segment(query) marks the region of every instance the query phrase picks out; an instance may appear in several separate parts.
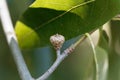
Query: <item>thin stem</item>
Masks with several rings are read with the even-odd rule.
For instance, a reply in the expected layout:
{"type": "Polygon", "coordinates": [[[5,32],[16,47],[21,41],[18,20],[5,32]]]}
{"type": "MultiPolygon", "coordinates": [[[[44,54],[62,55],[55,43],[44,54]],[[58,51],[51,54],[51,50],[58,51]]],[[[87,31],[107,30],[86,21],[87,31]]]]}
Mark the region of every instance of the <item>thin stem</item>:
{"type": "Polygon", "coordinates": [[[37,79],[35,80],[46,80],[56,69],[60,64],[69,54],[69,53],[73,52],[73,51],[78,45],[79,44],[84,40],[86,36],[83,36],[83,37],[79,39],[76,43],[72,44],[70,47],[65,50],[63,50],[65,51],[61,54],[60,50],[58,50],[56,51],[57,55],[57,58],[53,65],[41,76],[37,79]]]}
{"type": "Polygon", "coordinates": [[[10,16],[8,9],[6,0],[1,0],[0,3],[0,18],[2,23],[3,29],[4,30],[7,41],[12,53],[14,59],[18,69],[20,76],[22,80],[33,80],[33,78],[32,78],[28,69],[26,65],[22,55],[21,56],[21,52],[18,45],[16,36],[14,31],[12,22],[10,16]]]}
{"type": "Polygon", "coordinates": [[[61,54],[60,50],[59,48],[56,52],[57,54],[57,59],[61,54]]]}
{"type": "Polygon", "coordinates": [[[57,53],[58,51],[58,55],[56,60],[52,66],[41,76],[37,79],[35,80],[46,80],[56,69],[59,65],[68,55],[67,51],[64,51],[61,55],[59,50],[58,49],[57,53]]]}
{"type": "Polygon", "coordinates": [[[82,38],[80,38],[77,42],[73,44],[73,48],[75,48],[87,37],[83,35],[82,38]]]}
{"type": "Polygon", "coordinates": [[[95,64],[96,70],[96,80],[98,80],[99,74],[98,76],[99,72],[98,63],[96,52],[94,44],[89,34],[89,33],[84,34],[87,36],[91,44],[92,49],[93,51],[95,64]]]}

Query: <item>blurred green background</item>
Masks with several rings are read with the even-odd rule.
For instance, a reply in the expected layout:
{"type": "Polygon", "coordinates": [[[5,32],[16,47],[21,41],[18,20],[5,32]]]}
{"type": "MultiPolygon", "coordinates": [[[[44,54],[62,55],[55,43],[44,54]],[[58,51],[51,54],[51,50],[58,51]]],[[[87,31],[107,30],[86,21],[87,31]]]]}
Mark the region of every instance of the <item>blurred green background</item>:
{"type": "MultiPolygon", "coordinates": [[[[89,40],[85,40],[82,44],[78,46],[79,47],[75,50],[74,54],[72,54],[66,59],[65,59],[55,72],[54,72],[48,80],[94,80],[95,69],[93,57],[93,52],[90,45],[89,40]]],[[[111,21],[110,25],[105,27],[107,27],[107,28],[103,34],[102,33],[103,37],[100,37],[99,43],[96,50],[98,54],[101,65],[104,64],[104,63],[109,65],[108,72],[106,72],[108,79],[102,79],[103,78],[102,76],[100,80],[120,80],[120,21],[111,21]],[[107,62],[108,59],[108,64],[107,62]]],[[[37,77],[41,75],[51,66],[54,61],[56,56],[55,57],[54,51],[51,46],[47,46],[47,47],[31,49],[29,50],[22,50],[24,58],[32,75],[33,76],[37,78],[37,77]]],[[[6,41],[5,36],[2,29],[1,22],[0,25],[0,80],[20,80],[20,78],[15,64],[6,41]]],[[[8,5],[13,23],[15,26],[16,21],[18,20],[20,16],[34,0],[6,0],[8,1],[8,5]]],[[[66,42],[65,44],[65,48],[70,45],[70,44],[76,40],[76,38],[66,42]]],[[[97,38],[94,35],[93,39],[97,38]]],[[[104,72],[100,75],[103,76],[104,72]]]]}

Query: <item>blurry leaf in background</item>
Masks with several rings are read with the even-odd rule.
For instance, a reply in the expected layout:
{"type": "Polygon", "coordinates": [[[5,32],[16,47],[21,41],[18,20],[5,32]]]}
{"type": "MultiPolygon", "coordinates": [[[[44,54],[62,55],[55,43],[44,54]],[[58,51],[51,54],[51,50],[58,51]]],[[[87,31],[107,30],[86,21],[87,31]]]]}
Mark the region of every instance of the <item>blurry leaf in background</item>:
{"type": "Polygon", "coordinates": [[[112,53],[109,57],[109,71],[108,80],[120,80],[120,54],[119,56],[116,52],[112,51],[110,52],[112,53]]]}
{"type": "Polygon", "coordinates": [[[86,2],[86,0],[46,0],[36,0],[25,12],[17,23],[15,28],[19,43],[22,48],[32,48],[40,46],[44,46],[49,44],[49,37],[54,34],[58,33],[64,35],[66,38],[66,40],[85,33],[93,30],[104,24],[105,22],[109,20],[113,17],[120,12],[120,1],[118,0],[95,0],[95,2],[92,2],[86,5],[82,6],[72,9],[72,8],[81,4],[82,3],[86,2]],[[36,34],[34,35],[31,34],[36,34]],[[24,36],[23,34],[24,32],[24,36]],[[34,42],[34,46],[33,44],[34,42]],[[73,10],[70,10],[71,9],[73,10]],[[63,14],[65,15],[62,15],[63,14]]]}
{"type": "MultiPolygon", "coordinates": [[[[103,30],[103,27],[111,27],[107,25],[109,23],[107,23],[103,25],[104,26],[98,29],[99,31],[97,32],[99,32],[98,36],[99,34],[98,44],[97,42],[96,49],[96,53],[98,64],[98,80],[108,80],[106,79],[110,80],[108,79],[109,69],[109,42],[110,42],[107,34],[105,30],[103,30]]],[[[96,38],[95,35],[93,39],[96,38]]]]}
{"type": "MultiPolygon", "coordinates": [[[[100,37],[97,45],[103,48],[104,49],[108,52],[109,50],[109,39],[107,34],[106,31],[101,28],[100,30],[99,28],[100,37]]],[[[109,27],[111,26],[106,26],[109,27]]]]}
{"type": "Polygon", "coordinates": [[[12,20],[12,21],[15,26],[16,21],[18,20],[20,16],[28,7],[34,0],[7,0],[10,13],[12,20]]]}
{"type": "Polygon", "coordinates": [[[98,46],[96,48],[96,52],[98,64],[98,73],[99,71],[98,76],[98,80],[107,80],[108,74],[109,66],[108,53],[102,48],[98,46]]]}
{"type": "Polygon", "coordinates": [[[110,28],[112,38],[111,39],[110,48],[109,63],[110,63],[109,68],[110,66],[109,71],[109,76],[108,80],[120,80],[120,21],[111,21],[111,25],[110,28]]]}
{"type": "Polygon", "coordinates": [[[116,53],[120,55],[120,21],[111,21],[111,25],[110,30],[111,28],[112,41],[111,40],[112,44],[111,42],[111,47],[116,53]]]}

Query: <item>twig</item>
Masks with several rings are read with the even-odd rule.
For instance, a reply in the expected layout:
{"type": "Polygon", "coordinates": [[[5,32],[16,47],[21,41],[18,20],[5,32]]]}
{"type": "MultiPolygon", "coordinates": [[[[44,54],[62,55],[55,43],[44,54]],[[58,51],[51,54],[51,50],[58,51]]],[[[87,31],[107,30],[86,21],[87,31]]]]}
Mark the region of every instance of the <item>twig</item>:
{"type": "Polygon", "coordinates": [[[59,50],[57,54],[58,54],[60,55],[58,55],[56,60],[52,66],[40,77],[37,79],[35,80],[46,80],[55,70],[59,65],[69,54],[70,49],[74,50],[72,48],[71,46],[70,48],[65,50],[62,54],[59,54],[59,52],[59,50]]]}
{"type": "Polygon", "coordinates": [[[0,0],[0,18],[2,23],[3,29],[5,33],[8,44],[12,52],[13,57],[17,66],[20,76],[22,80],[33,80],[33,78],[32,78],[28,69],[23,58],[21,54],[21,52],[18,45],[17,40],[13,27],[12,23],[8,9],[6,0],[0,0]]]}
{"type": "Polygon", "coordinates": [[[56,52],[57,54],[57,59],[61,54],[61,52],[59,48],[56,52]]]}
{"type": "Polygon", "coordinates": [[[96,76],[95,80],[98,80],[99,74],[98,76],[99,73],[98,62],[96,53],[94,44],[89,34],[89,33],[84,34],[87,36],[90,41],[91,46],[93,51],[95,64],[96,72],[96,76]]]}
{"type": "Polygon", "coordinates": [[[37,79],[35,80],[46,80],[55,70],[59,65],[70,53],[74,51],[74,50],[78,45],[79,44],[84,40],[86,36],[83,36],[82,38],[77,41],[77,42],[73,44],[68,48],[65,50],[64,51],[61,55],[60,49],[56,51],[57,53],[57,58],[53,65],[41,76],[37,79]]]}

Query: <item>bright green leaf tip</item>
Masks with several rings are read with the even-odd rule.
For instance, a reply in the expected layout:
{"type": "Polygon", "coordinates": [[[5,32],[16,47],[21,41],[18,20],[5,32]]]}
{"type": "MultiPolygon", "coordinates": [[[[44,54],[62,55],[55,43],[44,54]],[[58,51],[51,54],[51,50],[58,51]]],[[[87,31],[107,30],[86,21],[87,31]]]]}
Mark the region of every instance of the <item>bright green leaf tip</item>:
{"type": "Polygon", "coordinates": [[[25,27],[25,24],[24,24],[19,21],[20,22],[17,22],[16,26],[19,26],[15,28],[16,33],[20,47],[24,49],[27,48],[33,48],[37,46],[39,46],[40,42],[40,40],[36,32],[34,31],[29,27],[25,27]],[[30,34],[30,35],[27,33],[32,32],[32,34],[30,34]],[[27,36],[26,34],[27,34],[28,34],[27,36]],[[18,30],[18,28],[19,28],[19,29],[18,30]]]}

